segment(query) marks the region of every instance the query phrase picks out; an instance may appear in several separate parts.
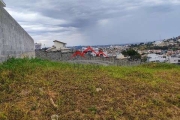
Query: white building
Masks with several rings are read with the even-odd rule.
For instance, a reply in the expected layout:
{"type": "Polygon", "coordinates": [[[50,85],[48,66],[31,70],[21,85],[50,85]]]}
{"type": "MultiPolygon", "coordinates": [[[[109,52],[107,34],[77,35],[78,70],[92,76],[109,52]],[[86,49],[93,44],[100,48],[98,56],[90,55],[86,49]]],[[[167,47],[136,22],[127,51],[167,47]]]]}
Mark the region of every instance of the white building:
{"type": "Polygon", "coordinates": [[[56,48],[58,50],[66,48],[66,44],[68,44],[57,40],[52,41],[54,42],[54,45],[56,48]]]}
{"type": "Polygon", "coordinates": [[[147,62],[167,62],[168,60],[167,56],[163,55],[153,54],[148,54],[147,57],[147,62]]]}
{"type": "Polygon", "coordinates": [[[128,57],[126,57],[121,53],[120,53],[118,54],[117,54],[116,58],[119,59],[124,59],[128,57]]]}
{"type": "Polygon", "coordinates": [[[169,43],[169,45],[175,45],[175,42],[172,40],[170,40],[169,43]]]}
{"type": "Polygon", "coordinates": [[[173,56],[169,57],[169,63],[176,64],[180,64],[180,55],[175,55],[177,56],[173,56]]]}
{"type": "Polygon", "coordinates": [[[40,43],[35,43],[35,50],[40,50],[42,48],[42,44],[40,43]]]}
{"type": "Polygon", "coordinates": [[[66,52],[70,52],[71,49],[66,47],[66,43],[56,40],[52,41],[54,42],[54,45],[50,48],[45,51],[57,51],[66,52]]]}
{"type": "Polygon", "coordinates": [[[158,45],[162,44],[163,41],[155,41],[153,44],[156,46],[160,46],[158,45]]]}

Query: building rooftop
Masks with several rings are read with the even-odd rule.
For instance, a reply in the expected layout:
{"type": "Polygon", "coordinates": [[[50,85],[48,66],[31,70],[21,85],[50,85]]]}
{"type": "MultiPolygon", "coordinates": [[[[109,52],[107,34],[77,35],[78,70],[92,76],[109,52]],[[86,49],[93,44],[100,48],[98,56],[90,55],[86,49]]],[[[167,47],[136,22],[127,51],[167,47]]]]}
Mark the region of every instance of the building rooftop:
{"type": "Polygon", "coordinates": [[[3,0],[0,0],[0,5],[3,5],[1,6],[6,7],[6,5],[3,0]]]}
{"type": "Polygon", "coordinates": [[[56,40],[52,41],[54,42],[58,42],[63,44],[67,44],[66,43],[56,40]]]}

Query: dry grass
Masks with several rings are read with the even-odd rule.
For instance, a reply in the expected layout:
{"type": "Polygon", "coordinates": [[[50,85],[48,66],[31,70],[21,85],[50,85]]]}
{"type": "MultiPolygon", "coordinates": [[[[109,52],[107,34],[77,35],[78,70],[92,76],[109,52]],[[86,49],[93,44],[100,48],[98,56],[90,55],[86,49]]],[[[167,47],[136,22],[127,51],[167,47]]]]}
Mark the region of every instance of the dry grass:
{"type": "Polygon", "coordinates": [[[0,65],[0,120],[50,120],[52,115],[58,115],[60,120],[76,120],[81,119],[94,120],[112,120],[139,119],[143,120],[162,119],[167,120],[172,119],[176,120],[180,119],[180,67],[178,66],[166,64],[148,64],[135,67],[109,67],[86,65],[76,65],[65,63],[59,63],[36,59],[29,60],[27,59],[12,59],[0,65]]]}

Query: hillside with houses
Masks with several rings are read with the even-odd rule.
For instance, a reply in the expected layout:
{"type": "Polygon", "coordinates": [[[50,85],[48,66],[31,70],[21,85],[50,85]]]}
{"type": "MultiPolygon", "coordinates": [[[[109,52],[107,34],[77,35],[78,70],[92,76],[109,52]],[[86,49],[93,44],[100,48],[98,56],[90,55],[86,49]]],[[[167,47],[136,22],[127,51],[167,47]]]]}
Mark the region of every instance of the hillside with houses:
{"type": "MultiPolygon", "coordinates": [[[[39,44],[35,43],[36,53],[36,57],[41,58],[46,58],[51,60],[64,59],[66,61],[71,60],[73,55],[75,59],[76,58],[79,57],[84,60],[89,58],[82,57],[81,53],[85,55],[91,56],[90,59],[92,62],[92,56],[94,59],[100,57],[108,58],[112,58],[115,60],[111,60],[114,62],[116,60],[134,61],[151,62],[160,62],[176,64],[180,64],[180,36],[172,38],[159,41],[156,41],[144,43],[143,42],[136,44],[115,45],[109,45],[89,46],[81,46],[81,48],[71,47],[66,47],[67,43],[61,42],[63,41],[54,40],[54,45],[51,47],[47,48],[43,48],[39,47],[39,44]],[[40,53],[39,51],[45,51],[40,53]],[[67,57],[63,58],[63,55],[67,57]]],[[[102,59],[105,60],[110,60],[108,59],[102,59]]]]}
{"type": "Polygon", "coordinates": [[[160,41],[156,41],[145,43],[135,44],[131,45],[131,48],[135,50],[140,54],[142,58],[147,58],[147,62],[161,62],[178,63],[179,65],[180,61],[180,36],[172,38],[168,39],[165,39],[160,41]]]}

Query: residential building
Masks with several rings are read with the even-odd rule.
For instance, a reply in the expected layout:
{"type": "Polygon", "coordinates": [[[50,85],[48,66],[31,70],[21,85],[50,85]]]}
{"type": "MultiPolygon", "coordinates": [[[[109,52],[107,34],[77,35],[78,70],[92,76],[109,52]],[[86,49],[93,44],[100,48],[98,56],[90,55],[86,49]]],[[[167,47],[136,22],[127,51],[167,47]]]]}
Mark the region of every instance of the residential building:
{"type": "Polygon", "coordinates": [[[170,40],[169,43],[169,45],[175,45],[175,44],[174,40],[170,40]]]}
{"type": "Polygon", "coordinates": [[[118,54],[117,54],[116,58],[119,59],[124,59],[128,57],[126,57],[121,53],[120,53],[118,54]]]}
{"type": "Polygon", "coordinates": [[[168,60],[167,56],[165,55],[152,54],[148,54],[147,57],[147,62],[167,62],[168,60]]]}
{"type": "Polygon", "coordinates": [[[35,50],[39,50],[42,49],[42,44],[40,43],[35,43],[35,50]]]}
{"type": "Polygon", "coordinates": [[[175,56],[170,56],[168,59],[169,63],[176,64],[180,64],[180,55],[173,55],[175,56]]]}
{"type": "Polygon", "coordinates": [[[158,45],[162,44],[163,41],[156,41],[152,44],[154,44],[154,46],[160,46],[158,45]]]}
{"type": "Polygon", "coordinates": [[[71,49],[66,47],[66,44],[68,44],[57,40],[52,41],[54,42],[54,45],[50,48],[45,51],[57,51],[66,52],[70,52],[71,50],[71,49]]]}
{"type": "Polygon", "coordinates": [[[54,42],[54,45],[56,48],[58,50],[66,48],[66,44],[68,44],[57,40],[52,41],[54,42]]]}

